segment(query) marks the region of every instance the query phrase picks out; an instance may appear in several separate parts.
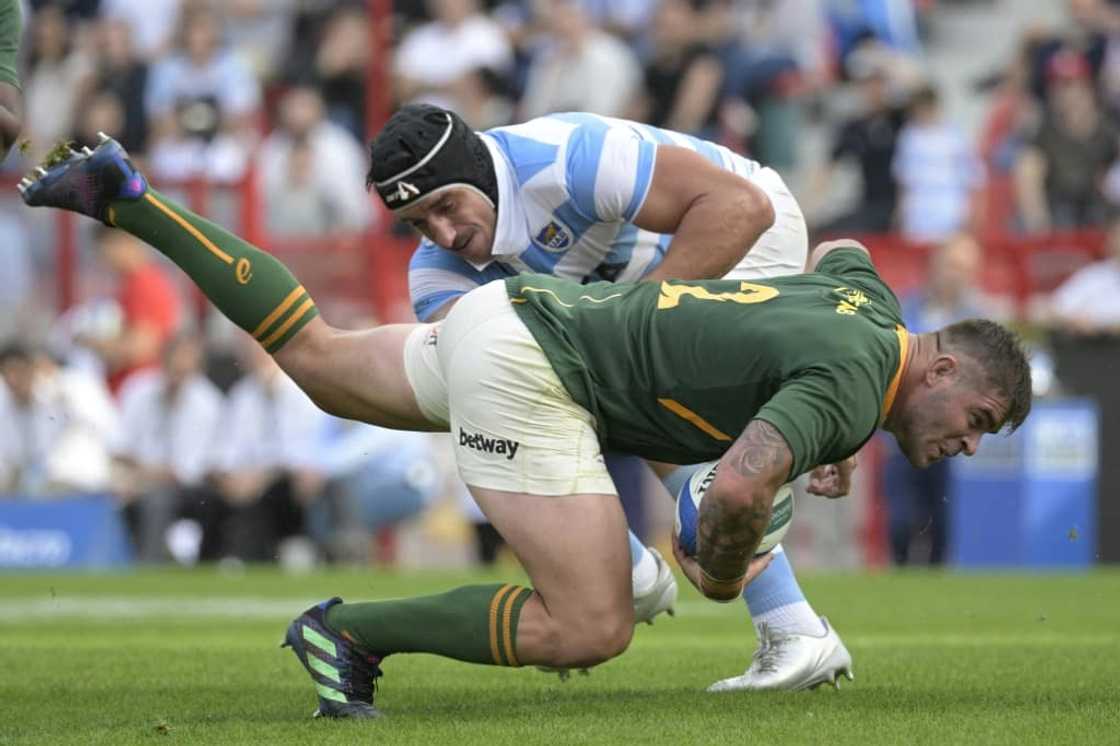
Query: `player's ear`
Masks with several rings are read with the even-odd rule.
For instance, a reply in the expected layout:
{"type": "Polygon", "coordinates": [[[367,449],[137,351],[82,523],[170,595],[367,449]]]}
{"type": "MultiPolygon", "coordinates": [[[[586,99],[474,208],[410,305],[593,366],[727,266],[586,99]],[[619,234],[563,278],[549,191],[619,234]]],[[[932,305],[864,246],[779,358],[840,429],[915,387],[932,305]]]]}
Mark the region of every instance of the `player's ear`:
{"type": "Polygon", "coordinates": [[[953,382],[960,375],[960,362],[953,354],[943,353],[936,356],[929,364],[926,370],[926,383],[932,386],[953,382]]]}

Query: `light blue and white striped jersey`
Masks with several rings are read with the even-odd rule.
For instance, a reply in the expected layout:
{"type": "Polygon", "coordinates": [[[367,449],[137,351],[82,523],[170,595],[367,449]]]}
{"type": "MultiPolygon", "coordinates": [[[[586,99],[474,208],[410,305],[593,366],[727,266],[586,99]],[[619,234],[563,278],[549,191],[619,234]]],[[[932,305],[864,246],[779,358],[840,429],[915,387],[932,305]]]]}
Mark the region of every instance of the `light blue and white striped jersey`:
{"type": "Polygon", "coordinates": [[[519,125],[496,128],[480,133],[494,160],[499,196],[492,262],[481,269],[424,238],[412,256],[409,270],[410,293],[416,316],[424,322],[448,301],[490,281],[526,272],[549,274],[586,282],[638,280],[661,263],[673,236],[639,229],[632,221],[641,208],[650,185],[659,144],[676,145],[696,151],[721,168],[750,179],[763,168],[758,163],[737,155],[727,148],[704,140],[643,124],[582,113],[546,115],[519,125]]]}

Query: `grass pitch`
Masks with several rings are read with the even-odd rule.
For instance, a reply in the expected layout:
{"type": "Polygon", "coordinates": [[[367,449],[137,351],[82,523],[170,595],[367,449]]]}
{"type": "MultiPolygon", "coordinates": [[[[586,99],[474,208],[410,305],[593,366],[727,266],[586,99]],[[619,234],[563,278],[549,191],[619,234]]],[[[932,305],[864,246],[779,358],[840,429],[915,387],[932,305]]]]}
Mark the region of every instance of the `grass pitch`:
{"type": "Polygon", "coordinates": [[[705,601],[683,585],[679,615],[639,629],[627,654],[566,684],[531,669],[511,670],[468,665],[415,654],[389,659],[377,702],[387,716],[373,723],[310,721],[315,700],[311,684],[292,654],[277,647],[288,620],[310,603],[335,593],[352,600],[428,593],[471,582],[516,579],[512,570],[493,576],[441,573],[384,574],[371,570],[288,577],[263,569],[232,576],[203,571],[143,571],[111,576],[0,575],[0,744],[265,743],[272,745],[321,743],[466,744],[870,744],[1120,744],[1120,574],[983,576],[916,573],[854,576],[807,576],[802,584],[817,609],[829,615],[853,654],[856,681],[840,689],[792,694],[705,694],[704,686],[744,669],[755,641],[741,605],[723,606],[705,601]]]}

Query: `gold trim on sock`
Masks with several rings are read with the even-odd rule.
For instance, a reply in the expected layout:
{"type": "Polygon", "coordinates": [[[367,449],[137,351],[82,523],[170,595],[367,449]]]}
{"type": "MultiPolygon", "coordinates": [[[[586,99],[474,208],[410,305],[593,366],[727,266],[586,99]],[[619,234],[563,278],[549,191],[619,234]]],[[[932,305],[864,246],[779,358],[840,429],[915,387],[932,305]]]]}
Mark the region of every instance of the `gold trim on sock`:
{"type": "Polygon", "coordinates": [[[265,339],[260,342],[263,347],[268,348],[279,339],[301,318],[315,305],[311,298],[307,298],[288,318],[275,332],[265,339]]]}
{"type": "Polygon", "coordinates": [[[302,285],[294,289],[252,332],[252,336],[259,340],[262,334],[278,320],[305,291],[302,285]]]}
{"type": "Polygon", "coordinates": [[[232,264],[234,260],[230,255],[223,251],[198,230],[181,216],[158,200],[150,191],[144,194],[145,199],[155,206],[184,229],[204,246],[210,252],[227,264],[232,264]]]}
{"type": "Polygon", "coordinates": [[[502,600],[509,592],[514,590],[516,586],[506,584],[499,589],[492,598],[489,610],[489,621],[490,643],[492,656],[496,665],[504,665],[501,656],[501,648],[499,643],[498,630],[498,622],[499,608],[502,600]]]}
{"type": "Polygon", "coordinates": [[[503,625],[505,648],[508,665],[512,667],[518,667],[522,664],[519,663],[515,653],[515,647],[511,629],[512,611],[518,600],[525,592],[532,592],[527,589],[518,587],[517,592],[509,596],[503,612],[503,625]]]}

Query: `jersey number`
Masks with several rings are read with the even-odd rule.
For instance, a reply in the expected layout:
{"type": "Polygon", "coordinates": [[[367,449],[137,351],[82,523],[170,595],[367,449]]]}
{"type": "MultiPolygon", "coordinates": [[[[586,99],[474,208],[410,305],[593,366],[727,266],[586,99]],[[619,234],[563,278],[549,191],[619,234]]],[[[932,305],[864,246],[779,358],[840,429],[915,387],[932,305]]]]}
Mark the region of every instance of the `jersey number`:
{"type": "Polygon", "coordinates": [[[660,292],[657,308],[659,310],[675,308],[680,305],[682,296],[690,296],[699,300],[725,302],[732,302],[742,304],[753,304],[766,302],[779,295],[779,290],[772,287],[745,282],[740,282],[740,290],[736,292],[713,292],[702,286],[677,284],[662,282],[660,286],[660,292]]]}

